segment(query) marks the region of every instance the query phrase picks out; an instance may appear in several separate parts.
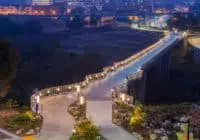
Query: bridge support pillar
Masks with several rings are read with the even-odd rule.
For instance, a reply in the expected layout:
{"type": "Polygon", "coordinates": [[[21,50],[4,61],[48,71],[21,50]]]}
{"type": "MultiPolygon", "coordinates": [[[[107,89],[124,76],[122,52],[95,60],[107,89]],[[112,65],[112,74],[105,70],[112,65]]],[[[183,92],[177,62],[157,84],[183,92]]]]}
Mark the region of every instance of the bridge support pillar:
{"type": "Polygon", "coordinates": [[[170,68],[171,60],[171,54],[169,50],[168,52],[164,53],[166,54],[162,56],[160,61],[159,68],[159,72],[162,73],[168,73],[170,68]]]}
{"type": "Polygon", "coordinates": [[[145,99],[146,89],[146,83],[147,77],[147,73],[144,69],[143,73],[140,84],[140,91],[138,97],[138,98],[141,103],[145,103],[145,99]]]}

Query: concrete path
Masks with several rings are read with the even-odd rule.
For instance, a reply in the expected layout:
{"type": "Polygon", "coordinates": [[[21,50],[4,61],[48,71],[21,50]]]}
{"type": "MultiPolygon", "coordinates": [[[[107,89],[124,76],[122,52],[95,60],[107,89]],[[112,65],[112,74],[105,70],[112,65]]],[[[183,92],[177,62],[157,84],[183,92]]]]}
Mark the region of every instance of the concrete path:
{"type": "Polygon", "coordinates": [[[1,128],[0,129],[0,140],[23,140],[21,138],[5,130],[1,128]]]}
{"type": "Polygon", "coordinates": [[[74,100],[74,98],[71,93],[67,95],[59,95],[48,97],[43,97],[41,100],[41,105],[42,103],[41,109],[41,113],[44,118],[44,120],[42,128],[40,133],[36,136],[35,137],[36,140],[68,140],[72,133],[72,129],[73,129],[75,123],[73,117],[67,112],[67,108],[74,100]]]}
{"type": "Polygon", "coordinates": [[[112,101],[110,100],[92,100],[88,101],[87,102],[87,117],[93,121],[96,126],[100,128],[100,132],[102,136],[108,140],[137,140],[137,138],[120,127],[112,123],[112,101]]]}

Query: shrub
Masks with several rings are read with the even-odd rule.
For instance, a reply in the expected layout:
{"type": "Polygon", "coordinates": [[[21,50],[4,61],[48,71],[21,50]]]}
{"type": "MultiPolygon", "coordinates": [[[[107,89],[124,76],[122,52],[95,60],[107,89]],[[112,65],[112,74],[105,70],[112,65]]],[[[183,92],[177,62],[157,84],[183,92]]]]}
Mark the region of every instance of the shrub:
{"type": "Polygon", "coordinates": [[[20,112],[23,113],[24,113],[30,110],[31,109],[27,106],[23,106],[20,108],[20,112]]]}
{"type": "Polygon", "coordinates": [[[81,139],[82,140],[94,140],[99,136],[98,129],[90,122],[92,121],[85,121],[81,122],[81,123],[77,125],[76,130],[76,134],[74,134],[71,138],[71,140],[81,139]]]}
{"type": "Polygon", "coordinates": [[[18,107],[18,105],[16,101],[11,99],[7,100],[4,104],[0,104],[0,109],[14,109],[18,107]]]}
{"type": "Polygon", "coordinates": [[[138,104],[140,103],[136,104],[133,110],[130,120],[130,125],[134,127],[141,126],[142,122],[143,124],[146,118],[146,114],[143,110],[143,108],[142,104],[138,104]]]}

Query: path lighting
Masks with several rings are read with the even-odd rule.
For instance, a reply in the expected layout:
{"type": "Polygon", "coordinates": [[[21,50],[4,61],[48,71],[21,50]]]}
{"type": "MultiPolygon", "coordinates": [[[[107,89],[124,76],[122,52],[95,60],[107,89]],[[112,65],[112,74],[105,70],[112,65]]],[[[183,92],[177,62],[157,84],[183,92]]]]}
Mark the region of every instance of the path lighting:
{"type": "Polygon", "coordinates": [[[123,93],[122,92],[121,97],[121,98],[124,103],[125,99],[125,94],[123,93]]]}
{"type": "Polygon", "coordinates": [[[69,87],[67,88],[71,90],[72,87],[71,86],[67,86],[69,87]]]}
{"type": "Polygon", "coordinates": [[[48,90],[47,93],[50,93],[50,90],[48,90]]]}
{"type": "Polygon", "coordinates": [[[72,133],[76,133],[76,129],[74,129],[73,128],[72,133]]]}
{"type": "Polygon", "coordinates": [[[85,102],[85,100],[83,96],[80,96],[79,101],[82,106],[85,102]]]}
{"type": "Polygon", "coordinates": [[[79,93],[81,89],[80,90],[80,85],[76,85],[76,92],[79,93]]]}
{"type": "Polygon", "coordinates": [[[87,84],[84,82],[81,84],[84,86],[87,84]]]}
{"type": "Polygon", "coordinates": [[[60,90],[60,88],[55,89],[59,92],[60,90]]]}

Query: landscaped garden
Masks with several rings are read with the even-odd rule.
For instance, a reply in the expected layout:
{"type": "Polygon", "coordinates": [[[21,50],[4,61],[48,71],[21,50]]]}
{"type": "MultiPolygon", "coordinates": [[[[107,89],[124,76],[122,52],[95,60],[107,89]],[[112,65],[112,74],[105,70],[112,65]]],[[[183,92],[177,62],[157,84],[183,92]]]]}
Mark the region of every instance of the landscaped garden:
{"type": "Polygon", "coordinates": [[[88,120],[86,116],[86,102],[84,97],[82,96],[80,96],[78,100],[74,101],[73,103],[68,106],[68,111],[74,118],[76,123],[74,127],[72,137],[71,135],[70,140],[104,140],[104,138],[100,135],[99,130],[92,122],[93,121],[88,120]]]}
{"type": "Polygon", "coordinates": [[[188,103],[177,104],[171,105],[144,106],[139,103],[134,104],[136,105],[131,105],[119,99],[115,99],[113,102],[113,122],[118,125],[122,127],[131,133],[132,133],[138,137],[138,139],[151,140],[188,140],[189,137],[192,140],[199,140],[200,136],[200,110],[198,105],[194,106],[188,103]]]}
{"type": "Polygon", "coordinates": [[[33,135],[39,133],[40,130],[43,122],[42,116],[36,114],[31,111],[29,107],[23,106],[24,107],[19,107],[16,102],[12,100],[9,100],[3,104],[0,105],[0,127],[4,129],[17,135],[22,136],[33,135]]]}

